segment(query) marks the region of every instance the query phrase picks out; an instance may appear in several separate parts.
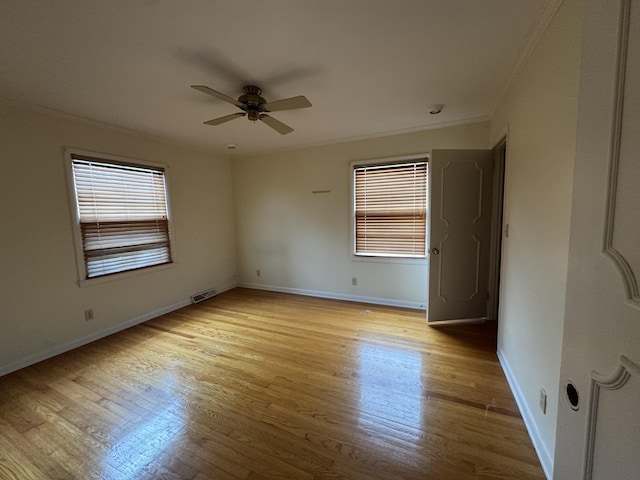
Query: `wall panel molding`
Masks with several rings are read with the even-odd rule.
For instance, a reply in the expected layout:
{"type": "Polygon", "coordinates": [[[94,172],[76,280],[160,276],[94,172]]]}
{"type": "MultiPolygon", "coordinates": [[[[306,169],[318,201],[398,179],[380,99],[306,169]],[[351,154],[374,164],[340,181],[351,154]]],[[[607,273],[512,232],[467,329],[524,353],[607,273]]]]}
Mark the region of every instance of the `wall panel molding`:
{"type": "MultiPolygon", "coordinates": [[[[607,201],[605,218],[604,243],[603,252],[612,259],[622,276],[626,298],[640,308],[640,293],[636,273],[640,266],[632,263],[619,245],[622,235],[631,229],[621,231],[619,208],[622,195],[630,192],[621,192],[620,178],[622,161],[633,162],[639,159],[623,158],[622,147],[626,138],[624,126],[625,118],[625,100],[628,96],[627,88],[632,87],[638,89],[637,85],[627,82],[628,51],[629,47],[632,0],[622,0],[620,22],[618,46],[618,61],[616,75],[615,98],[612,139],[611,143],[607,201]]],[[[631,239],[626,242],[633,244],[631,239]]]]}
{"type": "MultiPolygon", "coordinates": [[[[597,447],[596,442],[598,419],[598,415],[602,401],[601,396],[603,390],[610,391],[618,391],[623,389],[629,382],[632,377],[636,377],[640,381],[640,366],[636,364],[623,355],[620,358],[618,365],[612,374],[607,376],[592,372],[590,388],[589,409],[587,413],[587,423],[586,450],[583,480],[589,480],[593,479],[594,462],[597,447]]],[[[628,397],[634,397],[631,393],[628,397]]],[[[602,438],[598,441],[602,442],[602,438]]]]}

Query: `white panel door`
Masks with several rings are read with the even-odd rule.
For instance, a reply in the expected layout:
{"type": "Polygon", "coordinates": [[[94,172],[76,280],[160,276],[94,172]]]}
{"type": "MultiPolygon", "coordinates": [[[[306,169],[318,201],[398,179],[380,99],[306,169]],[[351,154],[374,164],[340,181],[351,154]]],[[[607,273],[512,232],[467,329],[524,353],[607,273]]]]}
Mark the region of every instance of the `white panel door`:
{"type": "Polygon", "coordinates": [[[489,150],[433,150],[429,162],[430,223],[429,228],[429,288],[427,316],[428,323],[464,321],[486,317],[487,312],[488,280],[491,231],[491,213],[493,166],[493,153],[489,150]]]}
{"type": "Polygon", "coordinates": [[[640,125],[640,0],[585,0],[583,29],[584,41],[581,71],[574,187],[566,303],[554,472],[554,479],[632,480],[640,478],[640,125]]]}

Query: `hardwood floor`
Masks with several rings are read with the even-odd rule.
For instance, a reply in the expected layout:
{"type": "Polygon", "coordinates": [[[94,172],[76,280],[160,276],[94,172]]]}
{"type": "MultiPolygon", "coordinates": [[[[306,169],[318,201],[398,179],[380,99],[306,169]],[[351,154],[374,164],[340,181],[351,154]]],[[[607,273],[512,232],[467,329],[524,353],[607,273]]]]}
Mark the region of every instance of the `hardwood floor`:
{"type": "Polygon", "coordinates": [[[280,479],[460,479],[483,478],[540,479],[544,476],[495,354],[495,327],[491,324],[434,329],[425,324],[424,312],[251,290],[235,289],[205,302],[179,310],[49,360],[0,378],[0,478],[5,479],[280,479]]]}

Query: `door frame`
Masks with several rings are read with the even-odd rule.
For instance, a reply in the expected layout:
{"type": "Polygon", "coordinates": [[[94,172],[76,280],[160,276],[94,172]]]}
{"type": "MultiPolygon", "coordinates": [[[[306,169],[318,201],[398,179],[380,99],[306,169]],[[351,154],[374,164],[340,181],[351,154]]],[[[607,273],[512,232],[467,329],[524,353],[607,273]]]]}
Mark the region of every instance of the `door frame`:
{"type": "Polygon", "coordinates": [[[506,134],[493,146],[494,159],[493,199],[492,206],[492,224],[491,229],[492,233],[490,257],[489,276],[489,296],[487,300],[487,313],[486,320],[498,321],[499,315],[499,302],[501,290],[500,285],[500,280],[502,272],[503,236],[508,239],[508,231],[504,223],[504,206],[506,175],[507,145],[507,136],[506,134]]]}

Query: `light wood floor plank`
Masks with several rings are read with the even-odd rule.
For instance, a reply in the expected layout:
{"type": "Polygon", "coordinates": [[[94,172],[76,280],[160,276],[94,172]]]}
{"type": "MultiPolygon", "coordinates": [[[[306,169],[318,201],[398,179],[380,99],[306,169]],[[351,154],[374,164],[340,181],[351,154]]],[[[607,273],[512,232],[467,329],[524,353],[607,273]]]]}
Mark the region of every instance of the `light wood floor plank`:
{"type": "Polygon", "coordinates": [[[11,479],[151,479],[308,480],[541,479],[545,478],[495,354],[495,328],[493,324],[430,328],[421,311],[242,289],[236,289],[204,302],[176,311],[88,345],[0,378],[0,477],[11,479]]]}

